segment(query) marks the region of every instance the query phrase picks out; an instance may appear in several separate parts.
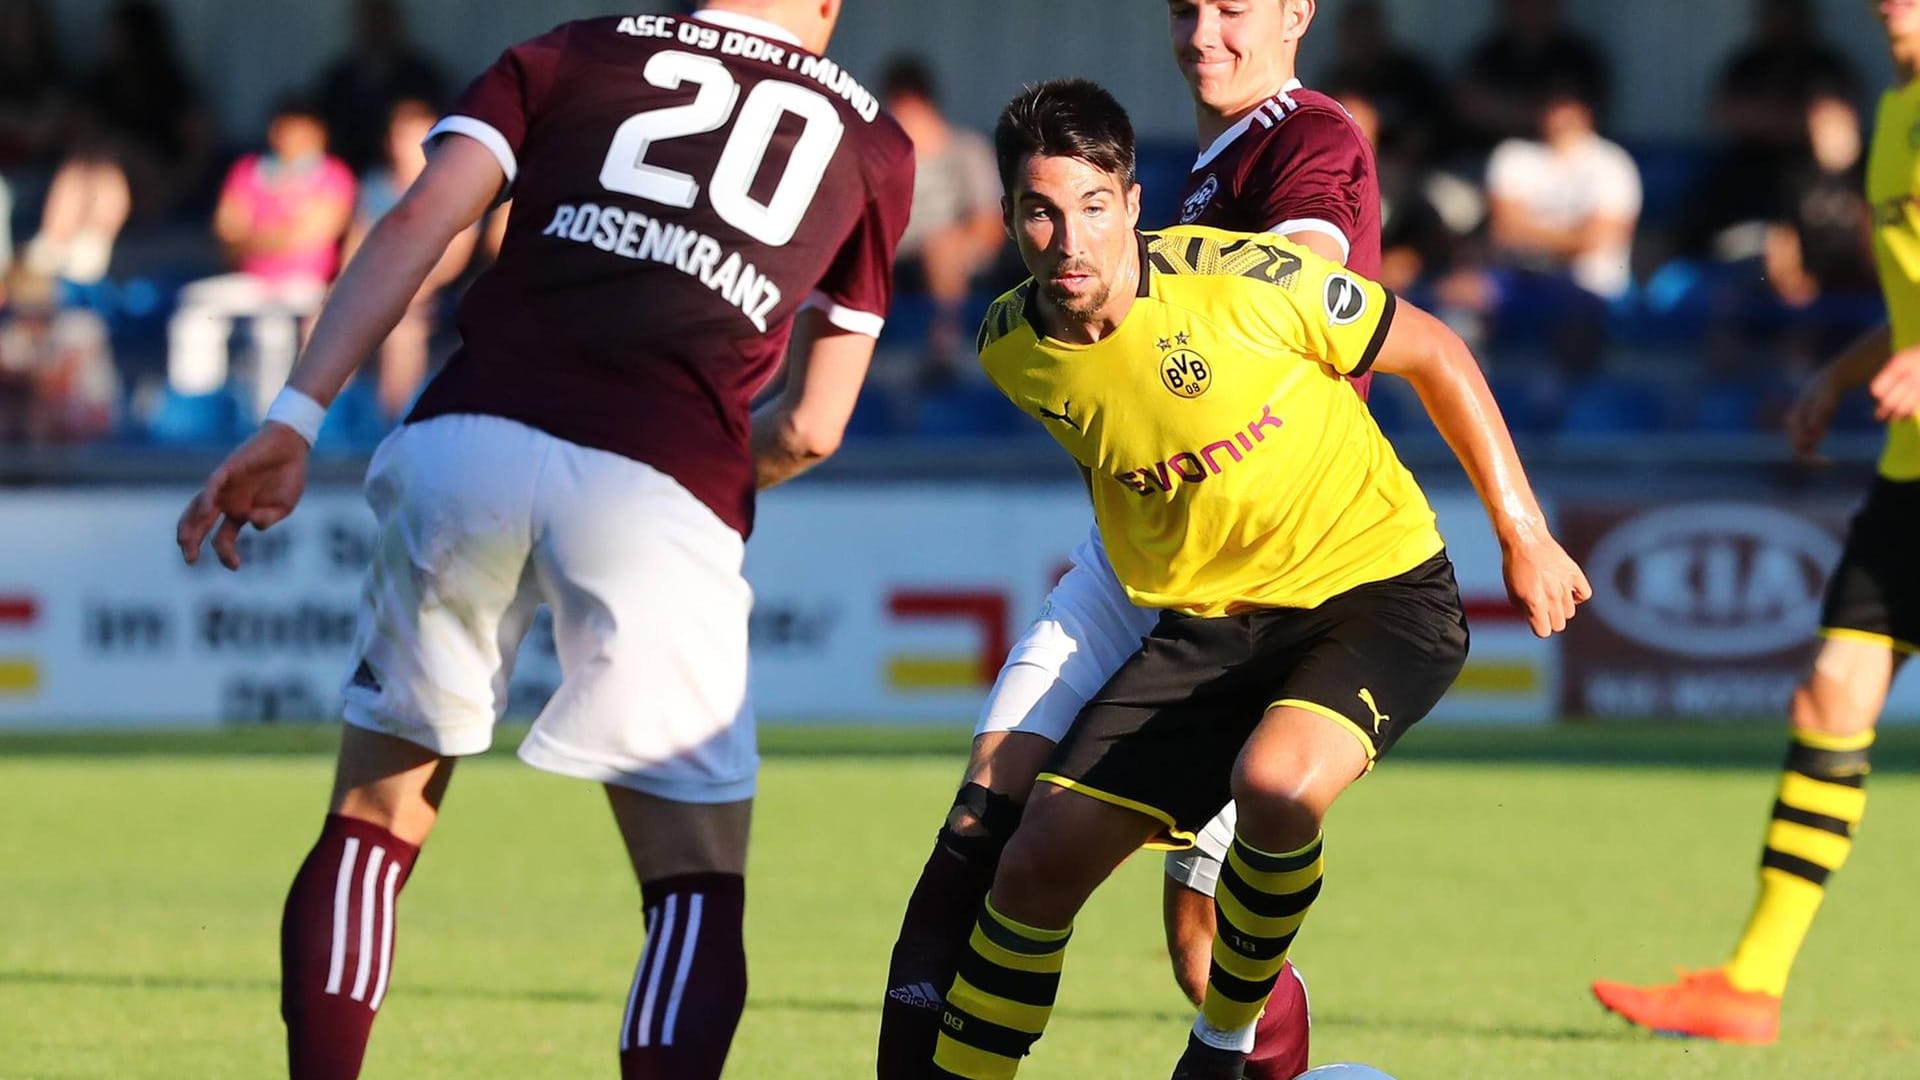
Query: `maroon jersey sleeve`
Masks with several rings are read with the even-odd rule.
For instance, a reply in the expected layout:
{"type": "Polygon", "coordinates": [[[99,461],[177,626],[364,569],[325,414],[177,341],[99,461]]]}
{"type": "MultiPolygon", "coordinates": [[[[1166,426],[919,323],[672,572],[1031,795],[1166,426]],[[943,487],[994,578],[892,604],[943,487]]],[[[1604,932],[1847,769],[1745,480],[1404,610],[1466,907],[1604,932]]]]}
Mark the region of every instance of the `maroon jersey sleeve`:
{"type": "Polygon", "coordinates": [[[510,189],[518,174],[520,152],[536,112],[555,82],[570,26],[562,26],[542,36],[511,47],[466,88],[449,111],[426,136],[429,144],[448,133],[471,137],[486,147],[500,164],[510,189]]]}
{"type": "Polygon", "coordinates": [[[1241,183],[1246,227],[1279,233],[1320,232],[1337,238],[1349,262],[1371,217],[1365,206],[1365,196],[1374,186],[1374,168],[1364,139],[1348,119],[1316,107],[1287,116],[1248,161],[1241,183]]]}
{"type": "Polygon", "coordinates": [[[892,165],[884,168],[861,216],[804,307],[820,309],[831,323],[845,331],[878,337],[890,306],[895,252],[909,219],[915,178],[914,159],[909,152],[892,165]]]}

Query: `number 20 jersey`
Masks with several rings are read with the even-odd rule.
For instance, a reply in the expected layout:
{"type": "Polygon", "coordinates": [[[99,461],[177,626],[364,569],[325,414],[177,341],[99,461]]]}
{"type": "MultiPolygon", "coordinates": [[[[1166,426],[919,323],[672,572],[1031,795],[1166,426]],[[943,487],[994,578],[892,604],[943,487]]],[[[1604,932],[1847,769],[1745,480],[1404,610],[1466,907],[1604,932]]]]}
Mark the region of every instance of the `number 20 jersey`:
{"type": "Polygon", "coordinates": [[[913,187],[912,144],[862,86],[772,24],[729,12],[688,17],[636,16],[579,20],[509,49],[469,87],[429,138],[472,137],[495,155],[508,179],[514,204],[498,260],[473,284],[458,310],[462,346],[424,392],[409,421],[470,412],[513,419],[579,445],[621,454],[667,473],[743,535],[751,530],[755,484],[748,440],[750,400],[778,370],[797,312],[815,306],[839,329],[877,337],[890,301],[893,253],[907,222],[913,187]]]}

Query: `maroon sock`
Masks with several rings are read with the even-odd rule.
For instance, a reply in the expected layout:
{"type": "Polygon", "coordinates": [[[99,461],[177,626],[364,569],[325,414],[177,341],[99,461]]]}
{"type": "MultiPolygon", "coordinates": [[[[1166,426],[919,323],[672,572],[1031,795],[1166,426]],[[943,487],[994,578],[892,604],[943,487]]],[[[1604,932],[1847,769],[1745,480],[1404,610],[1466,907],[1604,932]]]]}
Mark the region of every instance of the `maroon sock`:
{"type": "Polygon", "coordinates": [[[737,874],[700,873],[653,880],[642,885],[648,937],[626,1003],[620,1043],[621,1080],[718,1080],[745,1003],[747,988],[747,966],[743,940],[744,880],[737,874]]]}
{"type": "Polygon", "coordinates": [[[374,1017],[387,993],[392,967],[396,898],[409,876],[419,851],[378,826],[337,815],[328,815],[320,837],[296,875],[284,907],[282,927],[282,1013],[287,1029],[290,1080],[353,1080],[358,1077],[374,1017]]]}
{"type": "Polygon", "coordinates": [[[1310,1021],[1306,990],[1295,969],[1289,963],[1282,971],[1266,1008],[1256,1025],[1254,1050],[1245,1064],[1245,1080],[1291,1080],[1308,1070],[1310,1021]]]}
{"type": "Polygon", "coordinates": [[[887,996],[882,1006],[877,1058],[877,1080],[924,1080],[928,1075],[938,1037],[946,992],[950,989],[958,960],[966,948],[982,902],[991,888],[1001,844],[981,837],[960,837],[943,828],[910,897],[889,965],[887,996]]]}

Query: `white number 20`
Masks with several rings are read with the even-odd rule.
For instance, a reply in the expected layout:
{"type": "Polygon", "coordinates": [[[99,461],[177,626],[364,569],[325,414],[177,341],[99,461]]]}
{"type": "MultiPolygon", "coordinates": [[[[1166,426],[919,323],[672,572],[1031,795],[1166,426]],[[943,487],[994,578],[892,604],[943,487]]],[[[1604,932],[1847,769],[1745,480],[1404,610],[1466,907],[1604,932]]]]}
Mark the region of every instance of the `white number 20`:
{"type": "MultiPolygon", "coordinates": [[[[811,203],[845,131],[838,112],[826,98],[802,86],[775,78],[760,82],[746,97],[710,180],[707,195],[716,213],[728,224],[760,242],[776,248],[790,242],[811,203]],[[783,116],[797,115],[805,123],[774,192],[764,204],[749,194],[783,116]]],[[[644,162],[653,143],[714,132],[727,124],[740,97],[740,86],[719,60],[678,51],[655,53],[643,70],[644,79],[660,89],[675,90],[690,82],[698,87],[693,101],[632,115],[618,127],[598,179],[606,189],[681,209],[692,208],[699,194],[699,182],[690,174],[644,162]]]]}

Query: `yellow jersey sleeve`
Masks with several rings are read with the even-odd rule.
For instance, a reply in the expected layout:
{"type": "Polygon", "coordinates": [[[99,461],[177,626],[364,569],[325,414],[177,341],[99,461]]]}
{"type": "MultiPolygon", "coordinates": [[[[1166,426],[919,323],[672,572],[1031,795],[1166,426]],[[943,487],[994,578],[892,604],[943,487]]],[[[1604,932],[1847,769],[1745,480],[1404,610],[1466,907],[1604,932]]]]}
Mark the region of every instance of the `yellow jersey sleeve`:
{"type": "Polygon", "coordinates": [[[1354,378],[1369,371],[1385,341],[1397,307],[1397,299],[1384,287],[1302,247],[1289,244],[1287,248],[1300,258],[1300,270],[1274,288],[1254,292],[1257,301],[1251,314],[1278,349],[1297,351],[1322,362],[1340,374],[1354,378]]]}

